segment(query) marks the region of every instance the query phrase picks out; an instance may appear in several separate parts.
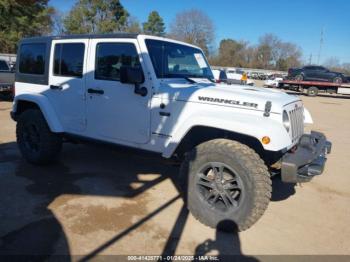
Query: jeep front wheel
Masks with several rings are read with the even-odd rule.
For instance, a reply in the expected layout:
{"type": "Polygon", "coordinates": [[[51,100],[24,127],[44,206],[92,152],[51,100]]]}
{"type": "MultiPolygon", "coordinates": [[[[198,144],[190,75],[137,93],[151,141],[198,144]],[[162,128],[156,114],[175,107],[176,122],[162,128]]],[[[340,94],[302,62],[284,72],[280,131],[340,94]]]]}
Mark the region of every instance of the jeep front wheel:
{"type": "Polygon", "coordinates": [[[29,109],[22,113],[19,117],[17,124],[16,131],[17,139],[17,143],[22,154],[27,161],[34,164],[46,164],[54,160],[57,155],[60,151],[62,146],[62,139],[60,135],[51,132],[42,114],[39,110],[35,109],[29,109]]]}
{"type": "Polygon", "coordinates": [[[266,209],[270,200],[271,194],[271,179],[267,168],[261,158],[252,149],[247,146],[235,141],[224,139],[216,139],[201,144],[188,153],[185,160],[182,165],[180,173],[182,178],[187,177],[187,186],[187,205],[193,216],[205,225],[225,231],[229,231],[233,229],[224,225],[234,224],[241,231],[248,229],[251,226],[260,218],[266,209]]]}

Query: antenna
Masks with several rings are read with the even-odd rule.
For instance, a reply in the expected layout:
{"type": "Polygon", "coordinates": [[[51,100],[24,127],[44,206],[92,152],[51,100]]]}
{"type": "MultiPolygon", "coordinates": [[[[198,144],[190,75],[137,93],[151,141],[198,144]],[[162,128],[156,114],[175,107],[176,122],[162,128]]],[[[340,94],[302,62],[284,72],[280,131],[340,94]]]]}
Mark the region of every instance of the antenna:
{"type": "Polygon", "coordinates": [[[320,41],[320,45],[319,50],[317,62],[318,66],[320,64],[320,60],[322,48],[324,39],[324,26],[321,31],[320,41]]]}

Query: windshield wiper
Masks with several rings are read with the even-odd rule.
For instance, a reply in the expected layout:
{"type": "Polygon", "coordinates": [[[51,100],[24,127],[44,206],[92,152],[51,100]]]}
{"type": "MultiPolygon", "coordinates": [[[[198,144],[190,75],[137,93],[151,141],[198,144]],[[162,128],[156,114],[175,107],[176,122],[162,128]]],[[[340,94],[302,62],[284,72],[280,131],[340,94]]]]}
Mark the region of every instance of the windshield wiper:
{"type": "Polygon", "coordinates": [[[172,74],[163,74],[162,77],[165,78],[183,78],[189,82],[192,83],[196,83],[196,81],[191,78],[200,78],[209,80],[211,82],[215,83],[215,81],[209,77],[208,76],[196,75],[188,75],[172,74]]]}
{"type": "Polygon", "coordinates": [[[184,77],[186,76],[182,77],[188,81],[188,82],[192,83],[196,83],[196,80],[195,82],[192,78],[191,80],[191,77],[184,77]]]}
{"type": "Polygon", "coordinates": [[[189,80],[193,81],[195,81],[190,78],[200,78],[209,80],[211,82],[215,83],[215,81],[211,78],[209,76],[195,75],[188,75],[185,77],[183,77],[187,80],[191,79],[189,80]]]}

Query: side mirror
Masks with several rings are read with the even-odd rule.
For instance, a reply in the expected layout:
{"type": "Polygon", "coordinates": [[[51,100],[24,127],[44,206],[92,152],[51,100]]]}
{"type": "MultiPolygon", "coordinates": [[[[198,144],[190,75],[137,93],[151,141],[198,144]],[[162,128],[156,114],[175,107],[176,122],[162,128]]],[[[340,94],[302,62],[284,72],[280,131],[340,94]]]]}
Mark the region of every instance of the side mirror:
{"type": "Polygon", "coordinates": [[[144,81],[145,80],[143,72],[141,67],[121,66],[120,71],[120,81],[121,83],[130,84],[134,84],[135,86],[134,93],[143,96],[141,97],[147,96],[148,92],[146,87],[140,87],[140,86],[144,81]]]}
{"type": "Polygon", "coordinates": [[[121,65],[120,72],[120,82],[122,83],[129,84],[133,84],[138,85],[144,82],[144,76],[141,67],[122,66],[121,65]]]}

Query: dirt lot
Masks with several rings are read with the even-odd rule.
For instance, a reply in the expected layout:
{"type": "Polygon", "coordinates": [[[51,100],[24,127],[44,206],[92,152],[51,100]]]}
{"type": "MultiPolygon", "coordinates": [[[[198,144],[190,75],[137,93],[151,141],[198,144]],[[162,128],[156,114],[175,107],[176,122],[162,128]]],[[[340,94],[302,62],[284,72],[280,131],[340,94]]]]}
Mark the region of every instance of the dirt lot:
{"type": "Polygon", "coordinates": [[[278,177],[273,180],[273,196],[268,209],[260,221],[249,230],[236,235],[217,232],[198,223],[183,207],[183,201],[173,182],[173,178],[178,168],[165,164],[162,160],[143,155],[136,155],[131,152],[86,145],[65,145],[61,159],[56,165],[45,167],[36,167],[28,164],[21,159],[15,143],[15,124],[9,117],[11,103],[0,101],[0,252],[7,254],[15,253],[30,254],[63,254],[88,256],[88,258],[103,254],[147,254],[151,255],[170,254],[186,255],[201,254],[243,254],[251,256],[270,254],[350,254],[350,150],[350,100],[344,97],[325,96],[314,98],[301,97],[314,118],[313,129],[325,132],[333,144],[333,152],[329,157],[327,167],[323,175],[302,186],[282,184],[278,177]]]}

